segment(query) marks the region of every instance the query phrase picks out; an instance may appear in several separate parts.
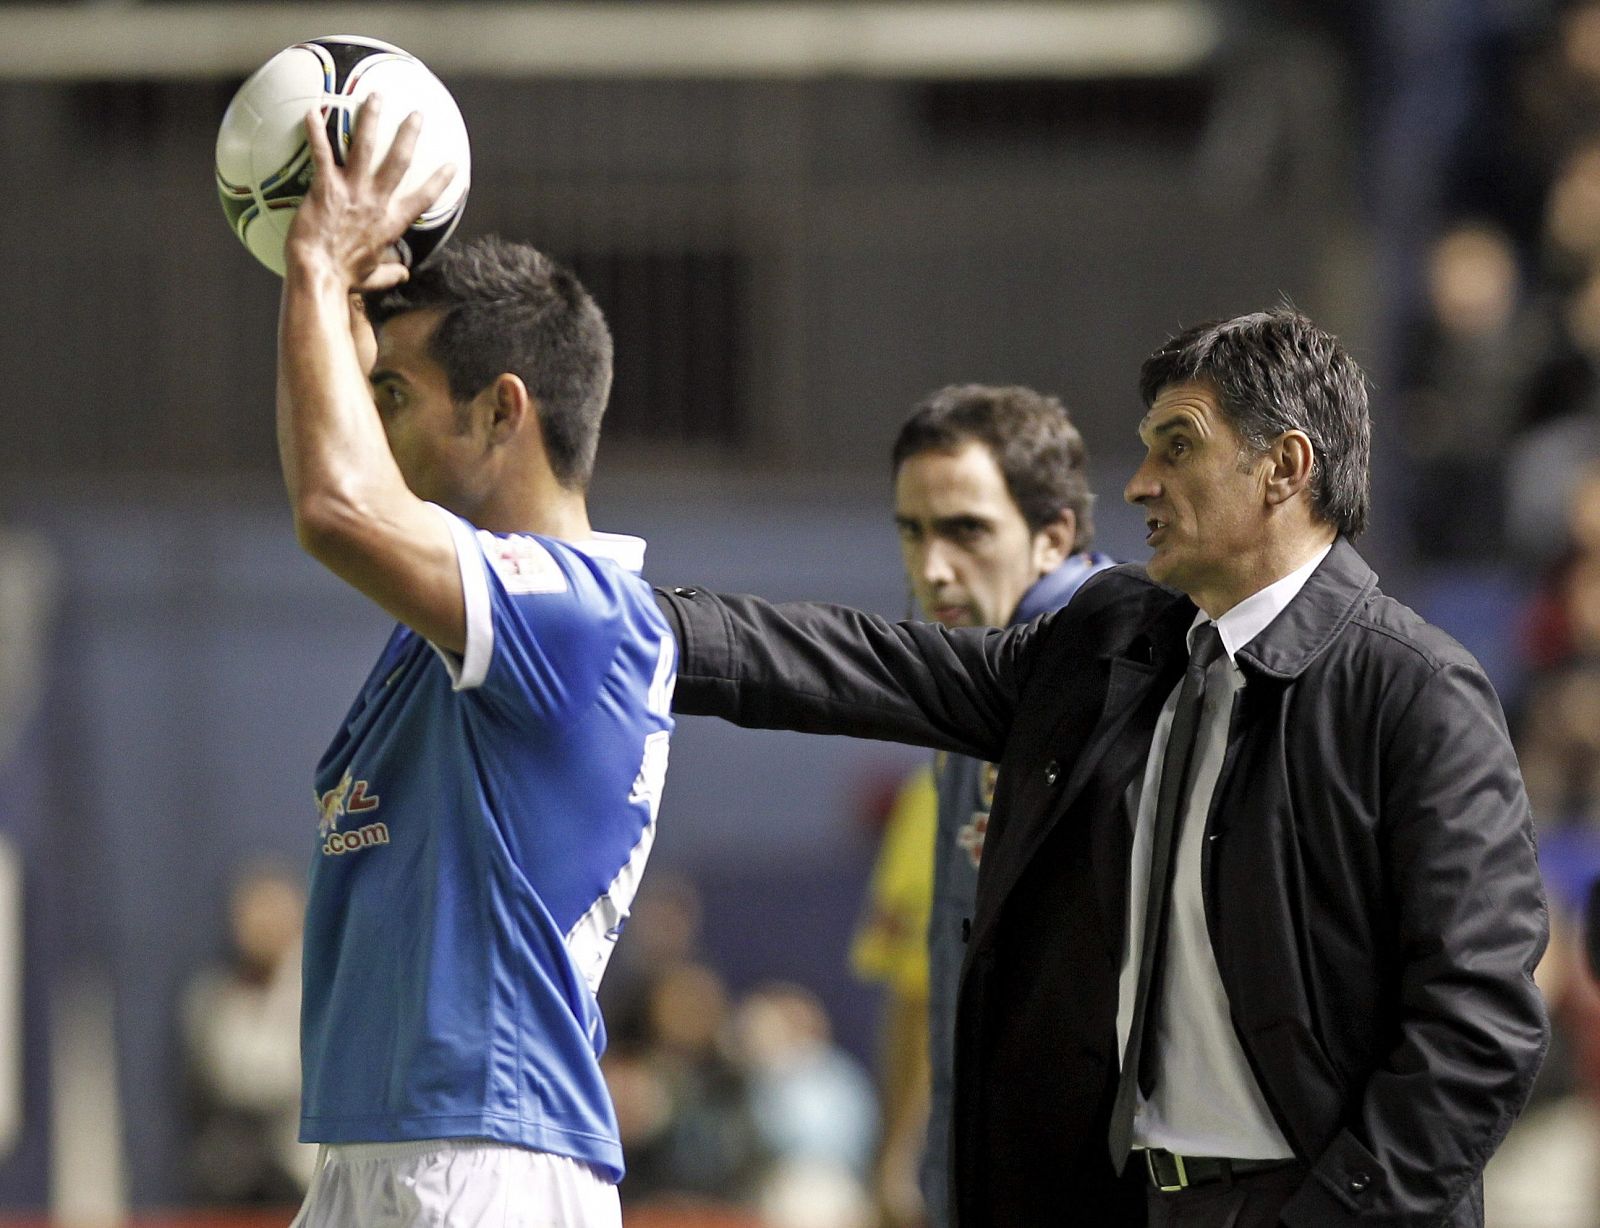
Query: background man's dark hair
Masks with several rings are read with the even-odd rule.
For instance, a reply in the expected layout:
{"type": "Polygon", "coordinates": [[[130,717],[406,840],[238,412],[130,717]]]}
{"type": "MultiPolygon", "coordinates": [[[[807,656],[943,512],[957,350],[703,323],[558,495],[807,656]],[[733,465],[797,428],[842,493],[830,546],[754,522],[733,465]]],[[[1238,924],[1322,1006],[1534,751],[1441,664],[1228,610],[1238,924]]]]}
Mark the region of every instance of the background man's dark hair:
{"type": "Polygon", "coordinates": [[[920,403],[900,430],[892,449],[892,472],[897,472],[906,458],[926,452],[954,452],[972,440],[984,444],[993,455],[1011,496],[1031,531],[1037,532],[1069,509],[1074,515],[1076,527],[1074,550],[1088,550],[1093,538],[1092,496],[1086,473],[1087,452],[1082,438],[1060,401],[1021,386],[958,385],[942,388],[920,403]]]}
{"type": "Polygon", "coordinates": [[[375,329],[402,312],[437,309],[443,313],[430,343],[430,355],[445,371],[452,399],[464,404],[506,371],[520,377],[534,398],[550,466],[557,480],[568,489],[585,490],[592,474],[602,418],[611,387],[613,342],[603,315],[574,274],[529,245],[488,237],[454,241],[441,249],[404,284],[366,298],[367,313],[375,329]]]}
{"type": "Polygon", "coordinates": [[[1370,502],[1370,422],[1366,381],[1360,368],[1335,338],[1289,307],[1196,326],[1174,337],[1145,360],[1140,375],[1140,393],[1147,407],[1166,386],[1193,381],[1208,383],[1218,395],[1223,412],[1251,449],[1261,453],[1286,431],[1299,429],[1311,440],[1315,456],[1311,485],[1312,506],[1319,515],[1352,540],[1366,528],[1370,502]]]}

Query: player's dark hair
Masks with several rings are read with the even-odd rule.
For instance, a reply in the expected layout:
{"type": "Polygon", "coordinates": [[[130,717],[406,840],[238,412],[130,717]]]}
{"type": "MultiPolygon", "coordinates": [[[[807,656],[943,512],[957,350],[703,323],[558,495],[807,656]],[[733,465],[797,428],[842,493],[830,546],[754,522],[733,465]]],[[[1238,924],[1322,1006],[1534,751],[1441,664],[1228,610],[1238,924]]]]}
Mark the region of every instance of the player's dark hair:
{"type": "Polygon", "coordinates": [[[1370,420],[1366,377],[1337,339],[1288,306],[1193,327],[1168,341],[1145,360],[1140,372],[1140,394],[1148,407],[1165,386],[1198,381],[1211,385],[1229,422],[1258,455],[1288,430],[1300,430],[1310,439],[1314,454],[1311,495],[1314,512],[1352,540],[1366,528],[1370,502],[1370,420]]]}
{"type": "Polygon", "coordinates": [[[1011,497],[1031,531],[1036,532],[1071,510],[1076,524],[1074,550],[1088,550],[1093,538],[1092,497],[1086,472],[1087,452],[1083,439],[1059,400],[1021,386],[952,385],[938,390],[921,402],[902,426],[892,448],[892,472],[897,473],[906,459],[927,452],[954,452],[973,440],[986,446],[997,463],[1011,497]]]}
{"type": "Polygon", "coordinates": [[[554,476],[567,489],[585,490],[592,474],[599,433],[612,379],[612,338],[601,311],[572,272],[529,245],[492,237],[453,241],[439,250],[402,285],[367,297],[367,312],[375,329],[399,313],[436,309],[443,313],[430,341],[429,353],[445,372],[452,398],[460,404],[470,400],[505,372],[519,376],[535,400],[543,439],[554,476]]]}

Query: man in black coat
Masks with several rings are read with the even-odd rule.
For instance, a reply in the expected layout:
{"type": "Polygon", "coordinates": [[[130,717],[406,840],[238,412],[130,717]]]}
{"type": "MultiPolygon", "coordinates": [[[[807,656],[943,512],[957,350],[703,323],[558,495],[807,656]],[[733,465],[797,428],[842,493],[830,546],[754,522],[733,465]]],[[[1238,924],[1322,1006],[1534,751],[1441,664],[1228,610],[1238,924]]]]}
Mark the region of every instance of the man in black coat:
{"type": "Polygon", "coordinates": [[[1481,1170],[1522,1107],[1548,1040],[1547,1017],[1531,977],[1548,934],[1528,807],[1497,699],[1477,663],[1453,640],[1386,596],[1350,542],[1366,526],[1370,435],[1364,377],[1336,340],[1293,311],[1276,310],[1190,330],[1153,353],[1142,370],[1144,460],[1124,493],[1146,513],[1151,562],[1101,573],[1063,610],[1003,631],[954,631],[818,605],[777,605],[680,588],[659,594],[682,646],[676,708],[753,726],[851,734],[938,746],[1000,763],[959,1001],[952,1194],[959,1228],[1142,1224],[1221,1228],[1482,1225],[1481,1170]]]}

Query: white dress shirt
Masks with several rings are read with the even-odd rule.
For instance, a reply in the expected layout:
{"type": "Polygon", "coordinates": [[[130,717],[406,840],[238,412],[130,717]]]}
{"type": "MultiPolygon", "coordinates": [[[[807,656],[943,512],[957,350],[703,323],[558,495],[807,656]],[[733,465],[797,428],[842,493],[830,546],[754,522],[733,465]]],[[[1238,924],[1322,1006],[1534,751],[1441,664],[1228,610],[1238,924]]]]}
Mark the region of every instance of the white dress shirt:
{"type": "MultiPolygon", "coordinates": [[[[1149,1101],[1139,1096],[1133,1128],[1134,1146],[1160,1148],[1186,1155],[1268,1160],[1292,1158],[1293,1153],[1273,1119],[1233,1028],[1227,999],[1210,941],[1202,896],[1201,869],[1207,816],[1226,752],[1229,718],[1245,677],[1234,661],[1235,653],[1267,627],[1293,599],[1329,551],[1329,545],[1293,572],[1245,599],[1215,621],[1225,655],[1212,664],[1193,757],[1193,781],[1176,844],[1160,1005],[1151,1021],[1158,1057],[1155,1088],[1149,1101]]],[[[1121,973],[1117,1024],[1119,1053],[1126,1051],[1134,1005],[1150,871],[1150,851],[1163,759],[1182,682],[1168,698],[1159,718],[1136,801],[1125,949],[1121,973]]],[[[1191,628],[1189,637],[1208,620],[1202,611],[1191,628]]]]}

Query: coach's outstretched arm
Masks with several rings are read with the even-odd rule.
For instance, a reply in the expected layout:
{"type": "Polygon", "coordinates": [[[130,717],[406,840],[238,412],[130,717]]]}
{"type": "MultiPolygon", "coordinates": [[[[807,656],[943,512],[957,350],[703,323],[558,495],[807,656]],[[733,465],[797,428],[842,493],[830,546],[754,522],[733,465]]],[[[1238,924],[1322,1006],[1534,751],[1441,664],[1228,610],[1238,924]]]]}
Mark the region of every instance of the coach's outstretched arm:
{"type": "Polygon", "coordinates": [[[320,121],[305,125],[315,167],[312,186],[289,231],[279,329],[278,437],[281,460],[299,541],[308,553],[437,646],[460,654],[466,645],[465,607],[456,552],[447,520],[410,490],[391,452],[352,333],[350,293],[390,288],[408,275],[393,258],[390,245],[444,188],[453,168],[443,167],[412,192],[397,193],[415,145],[421,117],[408,116],[383,159],[374,158],[373,138],[379,103],[374,95],[361,107],[345,167],[338,167],[320,121]]]}
{"type": "Polygon", "coordinates": [[[680,659],[673,709],[682,714],[719,716],[741,726],[845,735],[908,743],[1000,760],[1038,639],[1035,623],[1004,629],[947,629],[933,623],[895,622],[845,607],[806,603],[773,604],[756,597],[721,595],[697,588],[656,589],[657,600],[678,640],[680,659]]]}

